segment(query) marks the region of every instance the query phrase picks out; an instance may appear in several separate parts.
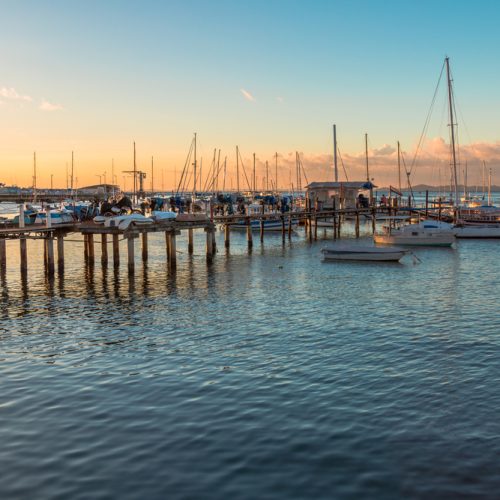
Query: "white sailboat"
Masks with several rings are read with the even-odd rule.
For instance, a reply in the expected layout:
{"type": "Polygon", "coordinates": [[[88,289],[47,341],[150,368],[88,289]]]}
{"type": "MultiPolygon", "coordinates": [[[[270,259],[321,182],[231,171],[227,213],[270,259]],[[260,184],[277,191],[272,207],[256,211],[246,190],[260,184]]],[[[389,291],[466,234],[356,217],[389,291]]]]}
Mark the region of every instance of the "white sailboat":
{"type": "Polygon", "coordinates": [[[433,221],[429,220],[415,224],[406,225],[398,229],[388,227],[384,227],[384,233],[375,233],[374,240],[375,244],[392,245],[419,246],[451,246],[455,241],[455,234],[454,227],[450,224],[439,221],[433,221]]]}

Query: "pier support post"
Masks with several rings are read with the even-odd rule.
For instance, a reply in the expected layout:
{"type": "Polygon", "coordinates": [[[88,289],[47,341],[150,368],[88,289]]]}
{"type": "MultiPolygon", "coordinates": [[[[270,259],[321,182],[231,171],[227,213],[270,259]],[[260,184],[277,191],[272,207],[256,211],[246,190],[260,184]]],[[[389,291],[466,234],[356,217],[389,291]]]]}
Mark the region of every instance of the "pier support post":
{"type": "Polygon", "coordinates": [[[0,238],[0,271],[2,271],[2,272],[6,270],[6,240],[2,238],[1,240],[0,238]]]}
{"type": "Polygon", "coordinates": [[[127,239],[128,261],[128,269],[130,273],[133,273],[135,268],[135,264],[134,245],[134,239],[133,235],[129,235],[127,239]]]}
{"type": "Polygon", "coordinates": [[[46,268],[49,275],[53,275],[55,266],[54,265],[54,253],[53,238],[52,236],[48,236],[45,241],[46,245],[47,253],[47,268],[46,268]]]}
{"type": "Polygon", "coordinates": [[[206,232],[206,257],[207,263],[212,263],[213,261],[214,252],[213,243],[213,237],[214,233],[213,229],[207,227],[206,232]]]}
{"type": "Polygon", "coordinates": [[[246,223],[247,243],[248,247],[250,250],[253,246],[253,237],[252,232],[251,221],[249,217],[247,217],[246,219],[246,223]]]}
{"type": "Polygon", "coordinates": [[[308,230],[308,237],[309,241],[312,241],[312,236],[313,238],[312,231],[312,219],[311,214],[309,211],[307,224],[308,230]]]}
{"type": "Polygon", "coordinates": [[[58,268],[61,272],[64,268],[64,238],[62,234],[58,234],[57,239],[57,258],[58,268]]]}
{"type": "Polygon", "coordinates": [[[216,240],[216,232],[215,234],[216,229],[215,228],[211,230],[212,236],[212,247],[213,253],[215,256],[217,247],[216,240]]]}
{"type": "Polygon", "coordinates": [[[264,221],[261,217],[260,222],[260,242],[263,243],[264,241],[264,221]]]}
{"type": "Polygon", "coordinates": [[[188,254],[192,255],[194,250],[194,246],[193,229],[189,228],[191,229],[188,229],[188,254]]]}
{"type": "Polygon", "coordinates": [[[359,211],[356,211],[355,218],[355,234],[356,238],[359,238],[360,234],[360,220],[359,211]]]}
{"type": "Polygon", "coordinates": [[[291,240],[292,232],[292,218],[291,214],[288,218],[288,239],[291,240]]]}
{"type": "Polygon", "coordinates": [[[90,265],[93,265],[95,260],[94,247],[94,236],[91,232],[90,234],[89,232],[87,241],[88,245],[88,260],[90,265]]]}
{"type": "Polygon", "coordinates": [[[337,238],[340,239],[341,237],[341,232],[342,220],[342,216],[339,212],[337,224],[337,238]]]}
{"type": "Polygon", "coordinates": [[[145,263],[148,259],[148,234],[147,232],[143,232],[142,235],[142,259],[145,263]]]}
{"type": "Polygon", "coordinates": [[[317,215],[314,215],[314,238],[315,242],[317,240],[317,236],[318,220],[317,215]]]}
{"type": "Polygon", "coordinates": [[[171,242],[170,237],[170,232],[165,232],[166,251],[167,261],[170,262],[170,260],[171,254],[170,256],[171,251],[170,246],[171,242]]]}
{"type": "Polygon", "coordinates": [[[88,234],[83,234],[84,248],[84,258],[86,264],[88,261],[88,234]]]}
{"type": "Polygon", "coordinates": [[[101,234],[101,262],[103,266],[107,266],[108,262],[108,256],[107,239],[107,235],[105,234],[101,234]]]}
{"type": "Polygon", "coordinates": [[[224,228],[224,240],[225,248],[229,248],[230,246],[230,225],[228,224],[226,224],[224,228]]]}
{"type": "Polygon", "coordinates": [[[28,266],[27,265],[27,241],[24,236],[21,236],[20,243],[20,265],[21,273],[23,274],[27,273],[28,266]]]}
{"type": "Polygon", "coordinates": [[[176,233],[177,232],[173,231],[169,234],[169,264],[172,269],[175,269],[176,265],[176,233]]]}
{"type": "Polygon", "coordinates": [[[372,209],[372,232],[374,235],[376,228],[376,209],[374,206],[372,209]]]}
{"type": "Polygon", "coordinates": [[[282,234],[282,243],[285,244],[286,240],[286,226],[285,219],[284,215],[281,215],[282,234]]]}
{"type": "Polygon", "coordinates": [[[114,234],[112,235],[113,247],[113,263],[115,268],[119,267],[120,260],[119,251],[119,236],[118,234],[114,234]]]}

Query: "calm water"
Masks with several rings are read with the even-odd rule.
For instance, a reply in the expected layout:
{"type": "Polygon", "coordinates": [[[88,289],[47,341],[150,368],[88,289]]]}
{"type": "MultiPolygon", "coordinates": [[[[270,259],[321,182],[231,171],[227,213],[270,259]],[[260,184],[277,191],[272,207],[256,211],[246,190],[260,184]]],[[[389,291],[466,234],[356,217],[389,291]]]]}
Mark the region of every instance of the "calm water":
{"type": "Polygon", "coordinates": [[[243,235],[233,234],[229,257],[220,241],[214,265],[207,267],[203,253],[204,233],[195,234],[195,256],[188,258],[185,239],[178,242],[178,269],[174,274],[165,268],[163,238],[150,239],[150,260],[146,269],[138,259],[134,278],[125,270],[101,269],[98,251],[94,271],[84,270],[82,243],[68,241],[66,273],[49,281],[40,266],[41,244],[29,241],[30,270],[27,282],[18,273],[18,242],[8,242],[9,268],[0,281],[0,444],[0,498],[150,498],[426,498],[497,497],[500,486],[500,316],[498,310],[500,241],[463,241],[454,249],[422,249],[415,252],[422,262],[415,265],[409,256],[400,264],[321,263],[318,252],[325,242],[306,243],[301,233],[283,248],[280,236],[267,236],[263,249],[257,240],[250,256],[243,235]]]}

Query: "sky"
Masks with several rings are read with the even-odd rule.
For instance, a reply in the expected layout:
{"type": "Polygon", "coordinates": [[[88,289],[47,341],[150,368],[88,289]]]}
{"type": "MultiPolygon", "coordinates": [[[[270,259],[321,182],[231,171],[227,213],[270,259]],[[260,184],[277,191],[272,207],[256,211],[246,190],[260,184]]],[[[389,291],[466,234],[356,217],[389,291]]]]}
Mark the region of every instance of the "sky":
{"type": "Polygon", "coordinates": [[[500,185],[500,66],[498,62],[500,1],[325,0],[307,1],[275,0],[245,2],[218,0],[147,1],[107,0],[0,0],[0,183],[32,186],[33,152],[37,158],[37,186],[65,187],[72,153],[79,187],[111,179],[112,167],[117,182],[127,189],[132,185],[130,175],[121,173],[133,168],[133,145],[136,141],[138,168],[147,172],[147,186],[151,184],[151,157],[154,161],[154,189],[170,189],[177,184],[195,131],[197,135],[198,165],[202,165],[202,185],[216,148],[227,161],[226,188],[236,187],[236,145],[240,149],[245,170],[251,171],[253,152],[257,159],[257,186],[264,184],[266,159],[273,167],[278,152],[278,187],[289,188],[295,183],[295,151],[300,153],[308,181],[333,180],[332,124],[336,124],[338,144],[343,165],[339,165],[339,179],[365,180],[365,137],[368,133],[369,176],[379,185],[398,184],[396,143],[399,139],[412,183],[446,184],[450,178],[449,133],[445,81],[441,81],[426,133],[415,157],[445,57],[449,55],[456,103],[460,156],[459,175],[462,179],[466,163],[469,184],[482,182],[483,164],[492,170],[493,182],[500,185]]]}

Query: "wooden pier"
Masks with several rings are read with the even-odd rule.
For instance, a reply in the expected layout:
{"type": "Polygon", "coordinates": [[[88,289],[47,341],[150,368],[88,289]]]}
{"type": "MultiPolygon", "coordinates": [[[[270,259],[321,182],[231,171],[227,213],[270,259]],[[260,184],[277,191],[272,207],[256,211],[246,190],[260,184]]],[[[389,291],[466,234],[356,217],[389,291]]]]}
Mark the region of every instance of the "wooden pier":
{"type": "Polygon", "coordinates": [[[65,266],[65,241],[69,235],[78,235],[82,237],[83,254],[85,264],[90,267],[95,265],[95,244],[100,245],[101,265],[108,266],[110,257],[115,268],[119,267],[121,259],[119,242],[126,239],[126,261],[129,272],[133,274],[136,263],[136,241],[139,241],[142,261],[147,262],[149,255],[148,238],[151,233],[163,233],[165,237],[165,249],[166,261],[170,269],[175,269],[177,261],[177,238],[183,231],[187,231],[187,252],[192,255],[194,247],[194,229],[203,229],[205,233],[205,250],[207,263],[212,263],[216,253],[216,225],[222,226],[224,233],[224,247],[229,250],[231,243],[232,226],[245,222],[248,250],[253,249],[254,237],[251,222],[259,221],[259,238],[262,245],[266,236],[265,222],[271,220],[280,222],[279,229],[272,232],[275,234],[280,232],[283,244],[292,238],[294,224],[299,223],[303,228],[306,238],[310,241],[318,240],[318,222],[328,221],[327,225],[323,224],[321,229],[331,229],[333,240],[341,238],[341,230],[346,219],[351,219],[354,224],[355,238],[360,236],[360,217],[371,218],[373,232],[375,231],[376,215],[381,212],[372,207],[367,209],[315,210],[310,208],[306,211],[278,213],[263,213],[252,215],[239,214],[212,216],[201,214],[183,214],[176,219],[170,219],[146,225],[132,224],[125,230],[88,222],[51,225],[50,216],[46,225],[36,225],[24,227],[0,228],[0,271],[5,272],[7,265],[7,240],[19,240],[20,268],[22,274],[26,274],[28,270],[27,244],[29,240],[43,240],[44,248],[43,256],[46,273],[52,276],[57,268],[61,273],[65,266]]]}

